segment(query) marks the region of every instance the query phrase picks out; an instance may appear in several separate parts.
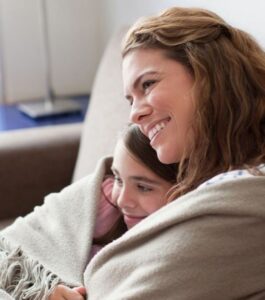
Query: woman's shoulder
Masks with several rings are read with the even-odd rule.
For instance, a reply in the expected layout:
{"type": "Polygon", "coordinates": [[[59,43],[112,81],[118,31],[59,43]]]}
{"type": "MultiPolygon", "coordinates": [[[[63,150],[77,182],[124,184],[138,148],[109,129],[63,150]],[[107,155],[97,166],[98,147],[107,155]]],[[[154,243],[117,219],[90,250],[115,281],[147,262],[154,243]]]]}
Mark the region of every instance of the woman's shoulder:
{"type": "Polygon", "coordinates": [[[252,178],[256,176],[263,175],[265,179],[265,164],[260,164],[257,168],[255,173],[254,172],[250,172],[250,170],[242,168],[243,169],[238,169],[222,173],[219,174],[206,181],[200,185],[199,185],[198,189],[203,188],[207,186],[218,184],[220,183],[231,182],[235,180],[239,180],[248,178],[252,178]],[[259,174],[254,174],[258,172],[258,170],[259,174]]]}

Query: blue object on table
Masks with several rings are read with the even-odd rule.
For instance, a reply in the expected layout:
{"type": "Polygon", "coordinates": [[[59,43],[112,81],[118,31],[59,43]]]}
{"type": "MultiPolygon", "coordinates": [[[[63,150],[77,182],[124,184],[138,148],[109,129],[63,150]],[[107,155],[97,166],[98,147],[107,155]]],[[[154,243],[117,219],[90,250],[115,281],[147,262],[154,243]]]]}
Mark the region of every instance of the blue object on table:
{"type": "Polygon", "coordinates": [[[10,105],[0,104],[0,131],[5,131],[26,128],[31,128],[44,126],[75,123],[83,122],[84,120],[87,109],[88,108],[89,96],[80,96],[73,99],[82,107],[81,112],[65,114],[56,116],[46,117],[41,118],[37,119],[33,119],[27,116],[17,109],[17,105],[10,105]]]}

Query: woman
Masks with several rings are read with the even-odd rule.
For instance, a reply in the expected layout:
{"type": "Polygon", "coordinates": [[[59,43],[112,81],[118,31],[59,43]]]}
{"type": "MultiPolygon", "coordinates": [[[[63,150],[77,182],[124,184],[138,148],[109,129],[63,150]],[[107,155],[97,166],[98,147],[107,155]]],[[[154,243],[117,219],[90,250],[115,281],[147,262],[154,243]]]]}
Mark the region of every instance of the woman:
{"type": "Polygon", "coordinates": [[[205,299],[209,300],[248,299],[265,299],[265,293],[265,239],[265,102],[265,55],[263,50],[248,34],[229,25],[216,14],[202,9],[172,8],[157,16],[141,19],[129,30],[123,45],[123,76],[125,96],[131,106],[130,121],[138,125],[142,133],[148,137],[162,163],[179,163],[177,183],[171,190],[167,205],[141,222],[140,226],[131,231],[106,251],[88,267],[85,283],[89,291],[89,299],[205,299]]]}
{"type": "MultiPolygon", "coordinates": [[[[138,125],[143,134],[148,137],[161,162],[166,163],[179,163],[178,182],[171,191],[168,201],[176,200],[169,205],[172,209],[178,209],[186,216],[175,215],[175,226],[170,228],[175,233],[167,236],[171,240],[173,251],[166,251],[161,239],[161,250],[164,254],[156,271],[158,273],[167,270],[170,275],[157,277],[164,281],[155,280],[148,272],[123,284],[117,295],[134,288],[135,299],[149,298],[162,299],[265,299],[265,262],[263,237],[265,233],[265,175],[265,55],[263,50],[248,34],[229,25],[214,13],[201,9],[171,8],[159,15],[139,20],[129,31],[123,44],[123,75],[125,95],[131,106],[130,121],[138,125]],[[144,285],[137,289],[136,284],[140,282],[144,285]]],[[[90,273],[96,277],[90,281],[92,287],[100,277],[103,281],[105,276],[95,276],[99,270],[99,266],[90,273]]],[[[114,266],[108,262],[110,267],[104,266],[106,272],[114,266]]],[[[141,263],[148,267],[147,259],[141,263]]],[[[92,299],[95,291],[91,290],[92,299]]],[[[137,272],[141,274],[140,265],[137,272]]]]}
{"type": "Polygon", "coordinates": [[[190,191],[217,174],[235,169],[256,169],[265,162],[265,119],[265,53],[250,36],[244,32],[230,26],[218,16],[211,12],[197,9],[172,8],[160,15],[142,20],[131,28],[125,40],[123,51],[123,74],[125,94],[132,107],[130,119],[134,123],[138,124],[141,130],[150,140],[151,145],[156,151],[161,162],[166,163],[180,162],[179,182],[171,198],[175,198],[190,191]]]}

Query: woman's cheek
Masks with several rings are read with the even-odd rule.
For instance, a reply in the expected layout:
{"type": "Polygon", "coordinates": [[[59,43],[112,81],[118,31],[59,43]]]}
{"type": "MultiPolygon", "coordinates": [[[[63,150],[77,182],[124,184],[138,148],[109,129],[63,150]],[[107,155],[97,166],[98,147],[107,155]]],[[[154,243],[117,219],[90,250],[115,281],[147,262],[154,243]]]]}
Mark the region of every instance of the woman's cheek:
{"type": "Polygon", "coordinates": [[[152,104],[155,107],[160,109],[160,108],[164,110],[165,109],[165,105],[167,105],[167,103],[165,103],[164,99],[167,99],[167,96],[162,92],[164,91],[159,91],[158,89],[154,89],[150,94],[149,96],[150,98],[149,100],[152,104]]]}

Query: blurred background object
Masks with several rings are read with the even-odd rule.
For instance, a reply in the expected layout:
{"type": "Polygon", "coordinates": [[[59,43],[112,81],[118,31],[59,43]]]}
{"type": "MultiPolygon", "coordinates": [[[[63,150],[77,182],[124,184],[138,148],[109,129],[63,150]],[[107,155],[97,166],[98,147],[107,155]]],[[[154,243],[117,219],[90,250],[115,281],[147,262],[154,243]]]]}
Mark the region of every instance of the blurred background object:
{"type": "Polygon", "coordinates": [[[1,52],[0,57],[2,68],[3,87],[4,93],[2,101],[5,103],[13,103],[43,99],[46,95],[47,91],[46,71],[48,67],[51,79],[51,84],[50,89],[53,91],[54,97],[64,97],[76,95],[89,94],[98,60],[96,58],[98,50],[93,43],[96,39],[96,27],[97,17],[89,13],[96,10],[93,7],[98,6],[91,1],[83,0],[74,1],[25,0],[1,0],[0,20],[1,42],[1,52]],[[47,7],[47,29],[49,41],[45,44],[45,32],[43,29],[43,1],[47,7]],[[49,47],[50,62],[47,67],[47,50],[49,47]]]}
{"type": "Polygon", "coordinates": [[[95,74],[100,58],[109,39],[113,32],[122,26],[130,24],[141,16],[152,14],[171,6],[196,6],[210,9],[218,13],[233,25],[246,30],[254,35],[258,41],[265,45],[264,18],[265,2],[258,0],[221,0],[160,0],[156,1],[150,0],[69,0],[0,0],[0,68],[1,72],[0,81],[0,102],[13,103],[43,99],[46,93],[46,84],[45,71],[47,67],[46,48],[49,52],[49,61],[50,87],[53,98],[68,97],[90,93],[95,74]],[[42,21],[44,1],[47,8],[46,20],[48,36],[47,45],[44,44],[42,21]]]}
{"type": "Polygon", "coordinates": [[[59,115],[72,113],[76,113],[81,111],[81,107],[75,100],[63,98],[61,99],[56,98],[53,90],[51,76],[51,69],[52,67],[51,62],[50,47],[49,43],[50,41],[49,36],[48,25],[47,2],[46,0],[41,0],[41,12],[40,10],[41,27],[43,35],[44,55],[44,63],[45,91],[44,99],[39,101],[33,101],[25,103],[19,104],[18,107],[19,110],[28,116],[32,118],[38,118],[50,116],[55,116],[59,115]]]}

